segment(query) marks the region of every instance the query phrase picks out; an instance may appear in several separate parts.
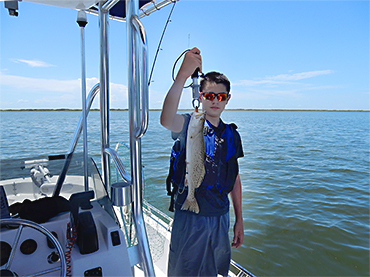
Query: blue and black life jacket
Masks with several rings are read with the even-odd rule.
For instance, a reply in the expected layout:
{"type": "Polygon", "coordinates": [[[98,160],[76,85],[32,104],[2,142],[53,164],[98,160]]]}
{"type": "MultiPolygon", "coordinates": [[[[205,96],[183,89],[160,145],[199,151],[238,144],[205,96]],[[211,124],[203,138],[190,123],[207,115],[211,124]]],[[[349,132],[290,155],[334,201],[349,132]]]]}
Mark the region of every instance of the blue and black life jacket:
{"type": "MultiPolygon", "coordinates": [[[[171,196],[171,200],[169,210],[174,212],[174,202],[175,196],[179,188],[183,190],[185,176],[186,166],[186,137],[189,120],[185,120],[187,125],[184,131],[179,136],[174,143],[171,152],[170,162],[169,173],[166,179],[167,195],[171,196]]],[[[229,124],[225,124],[226,127],[221,136],[222,138],[226,139],[227,150],[226,155],[226,161],[227,161],[234,156],[236,151],[234,142],[240,138],[236,130],[237,126],[233,123],[229,124]]],[[[208,155],[210,152],[214,151],[214,133],[207,132],[207,129],[211,127],[207,125],[207,121],[204,129],[205,143],[205,150],[208,155]]],[[[234,178],[237,176],[230,176],[230,178],[234,178]]]]}

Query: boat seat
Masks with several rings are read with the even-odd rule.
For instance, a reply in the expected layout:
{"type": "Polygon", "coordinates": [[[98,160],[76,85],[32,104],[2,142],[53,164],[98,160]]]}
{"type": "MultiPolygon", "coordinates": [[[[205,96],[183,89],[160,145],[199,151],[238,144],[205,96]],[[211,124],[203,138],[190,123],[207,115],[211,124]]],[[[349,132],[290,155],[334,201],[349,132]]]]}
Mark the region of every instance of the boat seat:
{"type": "Polygon", "coordinates": [[[12,204],[9,208],[10,213],[14,215],[18,214],[21,219],[25,219],[30,220],[37,223],[44,223],[53,217],[60,213],[70,211],[70,205],[69,201],[61,196],[55,197],[47,197],[39,199],[32,201],[28,199],[25,200],[21,203],[16,203],[12,204]]]}

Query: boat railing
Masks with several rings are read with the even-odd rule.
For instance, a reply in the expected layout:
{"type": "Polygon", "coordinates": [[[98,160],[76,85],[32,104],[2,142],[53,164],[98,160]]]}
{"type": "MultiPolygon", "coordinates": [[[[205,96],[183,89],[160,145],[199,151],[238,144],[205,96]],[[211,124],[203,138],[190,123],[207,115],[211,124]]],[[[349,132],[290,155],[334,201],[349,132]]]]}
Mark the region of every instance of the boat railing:
{"type": "MultiPolygon", "coordinates": [[[[148,125],[148,64],[147,43],[146,34],[143,26],[138,18],[138,1],[126,1],[127,34],[128,42],[128,79],[129,101],[130,148],[131,168],[131,178],[126,171],[117,154],[109,145],[109,79],[108,50],[108,11],[117,0],[111,0],[105,3],[99,1],[100,51],[100,85],[93,90],[94,97],[88,96],[88,99],[94,98],[98,90],[100,91],[101,136],[101,158],[102,176],[103,182],[107,189],[110,184],[110,163],[109,158],[111,156],[123,179],[126,179],[132,188],[132,213],[136,230],[138,244],[133,249],[138,249],[132,252],[138,256],[146,276],[155,276],[154,269],[149,247],[142,210],[142,202],[143,198],[142,191],[143,185],[141,157],[141,138],[146,132],[148,125]]],[[[66,176],[70,163],[84,124],[82,122],[90,109],[91,105],[86,104],[86,112],[82,112],[82,116],[74,136],[61,173],[54,191],[53,196],[58,196],[66,176]]]]}
{"type": "MultiPolygon", "coordinates": [[[[230,265],[230,271],[234,273],[236,277],[254,277],[254,275],[237,263],[235,261],[231,260],[230,265]]],[[[229,276],[231,275],[229,272],[229,276]]]]}
{"type": "MultiPolygon", "coordinates": [[[[83,118],[84,116],[82,111],[79,122],[76,129],[72,140],[61,172],[58,178],[55,189],[53,195],[54,196],[58,196],[60,192],[68,170],[75,150],[82,131],[83,125],[83,118]]],[[[96,95],[97,95],[100,90],[100,86],[101,85],[97,84],[90,90],[90,92],[86,100],[86,118],[91,108],[91,107],[96,95]]]]}
{"type": "MultiPolygon", "coordinates": [[[[151,1],[146,4],[140,8],[139,18],[141,18],[149,15],[154,12],[159,10],[168,5],[175,2],[180,1],[178,0],[164,0],[159,2],[153,1],[151,1]]],[[[116,21],[126,22],[126,18],[124,18],[117,16],[109,15],[109,18],[116,21]]],[[[107,10],[108,10],[113,6],[115,2],[118,2],[117,0],[114,0],[114,2],[110,1],[104,4],[103,8],[107,10]]],[[[98,10],[94,7],[89,8],[91,9],[86,10],[87,13],[95,15],[98,15],[98,10]]]]}
{"type": "MultiPolygon", "coordinates": [[[[131,18],[131,21],[133,28],[139,36],[140,54],[138,55],[140,58],[139,65],[140,69],[139,76],[140,84],[135,84],[136,86],[140,86],[139,99],[139,107],[141,107],[141,124],[139,127],[135,119],[133,120],[135,133],[137,139],[141,138],[145,133],[148,127],[149,115],[148,117],[149,107],[149,103],[148,92],[149,88],[148,83],[148,76],[147,67],[148,69],[147,60],[147,40],[145,30],[137,15],[133,14],[131,18]]],[[[133,34],[133,45],[137,44],[136,40],[137,36],[133,34]]],[[[136,68],[137,64],[134,65],[134,70],[138,70],[136,68]]],[[[135,48],[135,52],[137,51],[135,48]]]]}
{"type": "Polygon", "coordinates": [[[111,148],[105,148],[104,152],[108,154],[112,159],[114,162],[115,166],[118,171],[118,172],[123,179],[124,180],[128,183],[131,183],[131,177],[128,172],[127,172],[123,163],[118,155],[117,151],[111,148]]]}
{"type": "Polygon", "coordinates": [[[143,208],[146,215],[151,217],[159,224],[165,229],[170,232],[172,231],[172,229],[173,219],[169,216],[146,201],[144,199],[143,204],[143,208]]]}
{"type": "Polygon", "coordinates": [[[148,69],[147,37],[143,26],[138,18],[139,1],[126,1],[127,37],[128,84],[128,98],[130,134],[130,145],[131,171],[133,190],[133,195],[132,212],[136,230],[138,242],[137,248],[141,259],[144,273],[145,276],[155,276],[153,262],[149,247],[149,243],[144,220],[142,208],[143,198],[143,182],[142,169],[141,146],[141,138],[147,130],[148,122],[148,69]]]}

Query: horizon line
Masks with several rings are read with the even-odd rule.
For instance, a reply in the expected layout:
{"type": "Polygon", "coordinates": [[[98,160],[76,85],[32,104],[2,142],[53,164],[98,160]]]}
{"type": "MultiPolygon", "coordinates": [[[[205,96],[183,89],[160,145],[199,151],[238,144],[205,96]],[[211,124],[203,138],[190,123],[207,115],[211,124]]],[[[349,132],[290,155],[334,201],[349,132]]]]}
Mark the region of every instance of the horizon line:
{"type": "MultiPolygon", "coordinates": [[[[333,112],[370,112],[370,110],[358,109],[273,109],[275,108],[268,109],[258,108],[254,109],[248,108],[245,109],[241,108],[234,108],[236,109],[230,108],[232,109],[226,109],[223,111],[312,111],[333,112]]],[[[82,109],[61,108],[51,109],[45,109],[41,108],[35,109],[26,108],[24,109],[0,109],[0,112],[12,112],[25,111],[29,112],[34,111],[41,111],[39,112],[46,111],[82,111],[82,109]]],[[[128,108],[111,108],[110,111],[128,111],[128,108]]],[[[194,109],[192,109],[178,109],[178,111],[190,111],[194,109]]],[[[160,111],[163,109],[157,109],[153,108],[155,109],[149,109],[149,111],[160,111]]],[[[99,108],[95,108],[90,110],[91,111],[100,111],[100,109],[99,108]]]]}

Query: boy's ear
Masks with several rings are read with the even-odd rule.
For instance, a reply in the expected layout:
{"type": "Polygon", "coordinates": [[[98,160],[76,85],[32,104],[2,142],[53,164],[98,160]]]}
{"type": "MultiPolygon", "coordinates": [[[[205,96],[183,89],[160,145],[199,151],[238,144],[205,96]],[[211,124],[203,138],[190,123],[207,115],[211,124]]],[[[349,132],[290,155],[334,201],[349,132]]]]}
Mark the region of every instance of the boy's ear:
{"type": "Polygon", "coordinates": [[[226,101],[226,103],[227,105],[229,101],[231,97],[231,96],[230,92],[226,101]]]}
{"type": "Polygon", "coordinates": [[[202,92],[199,92],[199,100],[201,104],[202,102],[202,98],[201,95],[202,97],[202,92]]]}

